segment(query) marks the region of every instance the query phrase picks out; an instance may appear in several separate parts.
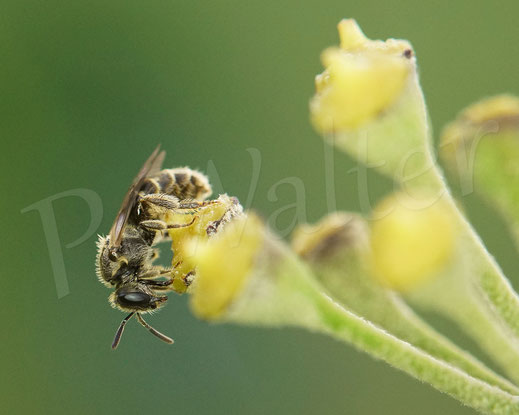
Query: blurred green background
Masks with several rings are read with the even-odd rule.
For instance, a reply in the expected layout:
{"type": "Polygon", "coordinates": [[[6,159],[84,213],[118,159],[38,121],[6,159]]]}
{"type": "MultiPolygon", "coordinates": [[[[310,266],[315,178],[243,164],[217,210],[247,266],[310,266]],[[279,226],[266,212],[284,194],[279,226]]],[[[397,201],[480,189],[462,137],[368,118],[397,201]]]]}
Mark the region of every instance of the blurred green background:
{"type": "MultiPolygon", "coordinates": [[[[196,320],[189,312],[187,298],[172,295],[166,309],[148,320],[177,341],[173,347],[161,343],[131,321],[117,353],[110,350],[110,342],[123,314],[110,308],[106,301],[109,291],[97,282],[94,271],[95,234],[77,248],[64,248],[86,231],[90,220],[87,204],[77,198],[59,199],[54,205],[71,294],[58,299],[42,224],[37,211],[21,214],[21,209],[49,196],[75,188],[88,188],[101,195],[104,216],[97,232],[107,233],[128,185],[139,167],[159,141],[167,151],[166,167],[187,165],[205,170],[212,162],[225,191],[246,201],[251,181],[251,160],[247,148],[258,148],[262,159],[260,177],[251,205],[266,217],[296,201],[293,185],[273,185],[292,176],[304,183],[306,220],[314,221],[327,212],[323,144],[308,122],[308,101],[313,92],[313,76],[320,71],[319,53],[327,46],[338,43],[336,25],[342,17],[355,17],[369,38],[399,37],[411,39],[418,57],[422,83],[436,132],[463,107],[480,97],[501,92],[519,93],[517,79],[519,48],[518,3],[510,0],[497,3],[482,1],[294,1],[139,1],[128,0],[58,1],[2,0],[0,11],[0,47],[2,210],[2,313],[0,399],[3,413],[80,414],[104,413],[253,414],[468,414],[474,411],[370,357],[327,338],[294,329],[273,330],[209,324],[196,320]]],[[[470,217],[516,287],[519,280],[519,262],[506,228],[494,211],[473,195],[464,197],[470,217]]],[[[359,210],[357,175],[349,171],[356,164],[343,155],[335,154],[336,200],[340,209],[359,210]]],[[[389,182],[372,173],[367,184],[372,202],[391,189],[389,182]]],[[[427,315],[441,329],[478,354],[478,350],[445,321],[427,315]]],[[[288,210],[278,216],[275,226],[282,235],[290,231],[295,210],[288,210]]]]}

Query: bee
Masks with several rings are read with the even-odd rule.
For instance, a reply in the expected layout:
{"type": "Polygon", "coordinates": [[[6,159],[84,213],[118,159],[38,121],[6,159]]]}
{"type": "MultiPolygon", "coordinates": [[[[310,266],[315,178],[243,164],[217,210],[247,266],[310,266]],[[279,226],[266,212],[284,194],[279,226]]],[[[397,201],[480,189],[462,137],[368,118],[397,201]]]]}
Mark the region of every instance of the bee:
{"type": "MultiPolygon", "coordinates": [[[[99,237],[97,245],[96,271],[99,281],[108,287],[115,289],[108,298],[111,306],[129,314],[121,322],[116,332],[111,349],[117,348],[127,323],[134,315],[140,324],[161,340],[171,344],[173,340],[152,327],[143,319],[142,314],[150,313],[164,306],[168,298],[162,293],[173,290],[172,269],[152,264],[158,256],[156,244],[169,238],[168,231],[172,229],[192,226],[197,218],[196,213],[200,208],[218,201],[205,200],[212,192],[208,179],[200,172],[187,168],[167,169],[161,170],[165,154],[158,146],[144,164],[130,186],[109,233],[106,237],[99,237]],[[192,220],[187,223],[171,223],[169,216],[172,213],[193,215],[192,220]]],[[[183,276],[181,283],[187,287],[191,282],[193,272],[183,276]]],[[[221,220],[213,222],[206,233],[214,233],[214,227],[220,224],[221,220]]]]}

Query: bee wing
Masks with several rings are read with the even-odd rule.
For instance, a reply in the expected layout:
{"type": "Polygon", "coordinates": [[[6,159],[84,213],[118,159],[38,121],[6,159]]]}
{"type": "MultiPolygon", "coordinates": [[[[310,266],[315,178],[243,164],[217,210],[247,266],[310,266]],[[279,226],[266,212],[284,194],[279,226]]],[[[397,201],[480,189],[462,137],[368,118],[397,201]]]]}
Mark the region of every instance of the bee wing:
{"type": "Polygon", "coordinates": [[[118,247],[120,244],[124,229],[132,210],[135,205],[139,192],[144,182],[145,178],[151,176],[159,171],[160,171],[165,155],[165,151],[159,152],[160,148],[160,144],[157,147],[146,161],[133,181],[123,200],[122,204],[110,231],[110,243],[111,247],[118,247]]]}

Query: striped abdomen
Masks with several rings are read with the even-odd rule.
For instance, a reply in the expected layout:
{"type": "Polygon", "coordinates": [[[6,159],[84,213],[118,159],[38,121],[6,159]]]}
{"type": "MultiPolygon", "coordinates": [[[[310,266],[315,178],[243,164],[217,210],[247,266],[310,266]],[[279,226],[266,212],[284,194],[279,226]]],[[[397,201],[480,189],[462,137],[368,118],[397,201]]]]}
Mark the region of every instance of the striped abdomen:
{"type": "Polygon", "coordinates": [[[156,174],[155,176],[147,178],[141,192],[145,194],[152,194],[154,193],[171,195],[176,197],[180,200],[190,199],[197,200],[204,200],[213,192],[207,178],[204,174],[186,167],[183,168],[165,169],[156,174]]]}

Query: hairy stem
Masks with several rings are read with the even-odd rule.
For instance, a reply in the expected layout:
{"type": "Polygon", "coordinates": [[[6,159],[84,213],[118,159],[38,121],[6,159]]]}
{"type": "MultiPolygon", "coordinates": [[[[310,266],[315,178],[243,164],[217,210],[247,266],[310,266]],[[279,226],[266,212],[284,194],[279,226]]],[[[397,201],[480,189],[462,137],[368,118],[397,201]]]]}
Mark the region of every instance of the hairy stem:
{"type": "Polygon", "coordinates": [[[317,300],[317,305],[321,313],[323,325],[318,330],[328,334],[340,340],[348,342],[399,369],[415,377],[456,398],[465,404],[485,413],[492,414],[519,414],[519,398],[470,376],[458,369],[440,360],[434,358],[406,342],[400,340],[359,317],[346,311],[335,303],[329,298],[323,296],[317,300]]]}
{"type": "MultiPolygon", "coordinates": [[[[313,267],[315,273],[331,295],[347,309],[366,318],[395,336],[409,343],[439,359],[443,360],[477,378],[513,394],[519,395],[519,389],[508,381],[488,368],[469,353],[461,349],[430,326],[415,313],[397,294],[369,282],[373,278],[366,274],[360,276],[357,280],[367,280],[367,283],[353,281],[351,275],[347,278],[347,268],[340,269],[329,265],[325,268],[320,270],[318,266],[313,267]]],[[[515,350],[512,350],[512,356],[510,356],[510,349],[505,348],[506,353],[500,355],[503,359],[498,363],[514,357],[515,350]]],[[[488,342],[493,344],[496,336],[487,336],[488,342]]],[[[519,373],[515,365],[509,372],[519,373]]],[[[489,329],[484,324],[477,324],[483,329],[489,329]]],[[[517,376],[510,376],[516,381],[517,376]]],[[[487,334],[493,332],[487,330],[487,334]]]]}
{"type": "Polygon", "coordinates": [[[290,257],[276,270],[278,291],[291,305],[296,303],[290,299],[296,299],[302,309],[306,309],[304,313],[292,314],[296,324],[331,336],[342,341],[353,344],[357,348],[378,358],[422,381],[428,383],[440,391],[448,394],[465,404],[484,413],[493,414],[519,414],[519,397],[474,377],[446,362],[432,356],[413,345],[394,336],[363,318],[345,309],[324,293],[306,266],[296,258],[290,257]]]}

